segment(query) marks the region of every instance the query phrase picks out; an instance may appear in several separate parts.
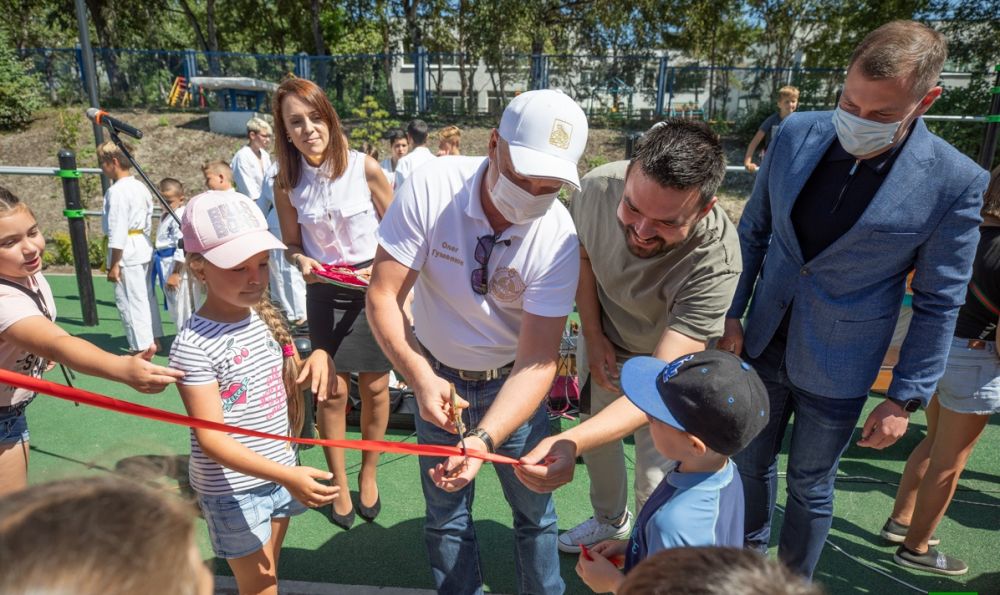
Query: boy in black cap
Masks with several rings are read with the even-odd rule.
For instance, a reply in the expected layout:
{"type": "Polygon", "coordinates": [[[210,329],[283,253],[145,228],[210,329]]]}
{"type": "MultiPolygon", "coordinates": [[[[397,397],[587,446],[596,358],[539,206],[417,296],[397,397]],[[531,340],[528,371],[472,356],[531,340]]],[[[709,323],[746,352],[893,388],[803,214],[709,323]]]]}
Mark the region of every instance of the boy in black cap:
{"type": "Polygon", "coordinates": [[[615,592],[626,577],[610,560],[623,555],[625,573],[649,555],[671,547],[712,545],[742,547],[744,538],[744,503],[742,483],[729,457],[743,449],[767,424],[769,413],[767,392],[756,372],[747,364],[729,352],[709,350],[684,356],[670,363],[651,357],[635,357],[626,362],[621,372],[621,385],[627,398],[647,415],[654,444],[660,453],[679,463],[662,481],[644,504],[629,541],[606,541],[582,552],[576,569],[581,578],[596,592],[615,592]]]}

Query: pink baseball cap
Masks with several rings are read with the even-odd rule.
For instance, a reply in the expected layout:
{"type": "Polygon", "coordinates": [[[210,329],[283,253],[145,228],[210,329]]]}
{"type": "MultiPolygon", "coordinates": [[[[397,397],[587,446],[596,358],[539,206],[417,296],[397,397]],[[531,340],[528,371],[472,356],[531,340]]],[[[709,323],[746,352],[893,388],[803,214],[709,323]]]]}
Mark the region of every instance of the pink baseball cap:
{"type": "Polygon", "coordinates": [[[256,254],[271,249],[286,249],[285,245],[269,232],[265,217],[258,207],[246,196],[233,190],[206,191],[189,200],[182,217],[181,228],[185,251],[200,254],[215,266],[226,269],[232,268],[256,254]]]}

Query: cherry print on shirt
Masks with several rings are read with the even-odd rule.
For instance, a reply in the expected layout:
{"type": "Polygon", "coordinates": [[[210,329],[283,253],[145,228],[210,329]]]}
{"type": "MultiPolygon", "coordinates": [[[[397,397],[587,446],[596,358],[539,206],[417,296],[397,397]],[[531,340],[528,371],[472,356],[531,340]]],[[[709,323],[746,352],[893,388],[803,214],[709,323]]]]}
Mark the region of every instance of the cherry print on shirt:
{"type": "Polygon", "coordinates": [[[226,351],[234,353],[233,363],[239,364],[249,356],[249,350],[245,347],[235,347],[234,344],[235,340],[231,337],[226,344],[226,351]]]}

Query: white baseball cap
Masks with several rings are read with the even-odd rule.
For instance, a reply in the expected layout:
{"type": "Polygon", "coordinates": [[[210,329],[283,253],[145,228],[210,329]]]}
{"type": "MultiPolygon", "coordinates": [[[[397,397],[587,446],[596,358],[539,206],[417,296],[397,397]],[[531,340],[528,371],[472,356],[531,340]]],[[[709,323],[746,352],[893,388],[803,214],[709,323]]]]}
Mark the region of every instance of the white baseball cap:
{"type": "Polygon", "coordinates": [[[263,213],[248,197],[233,190],[203,192],[191,199],[185,209],[182,217],[181,228],[185,251],[198,253],[217,267],[230,269],[258,253],[273,249],[286,249],[285,245],[270,233],[263,213]]]}
{"type": "Polygon", "coordinates": [[[585,114],[572,98],[560,91],[547,89],[524,92],[513,99],[504,110],[498,130],[499,134],[508,144],[513,167],[521,176],[558,179],[579,189],[580,185],[577,164],[585,148],[588,134],[588,126],[585,114]]]}

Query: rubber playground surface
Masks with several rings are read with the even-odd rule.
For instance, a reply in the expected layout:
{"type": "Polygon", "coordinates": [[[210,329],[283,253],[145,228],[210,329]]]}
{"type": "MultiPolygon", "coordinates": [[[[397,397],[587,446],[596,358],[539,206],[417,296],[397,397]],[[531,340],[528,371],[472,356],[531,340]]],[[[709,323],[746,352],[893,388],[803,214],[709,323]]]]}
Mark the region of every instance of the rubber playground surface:
{"type": "MultiPolygon", "coordinates": [[[[963,577],[943,577],[904,570],[891,562],[893,548],[882,542],[877,533],[887,516],[907,454],[924,435],[923,413],[914,414],[907,437],[885,452],[851,446],[842,461],[837,486],[835,521],[815,578],[831,593],[871,593],[956,592],[1000,593],[1000,417],[993,418],[971,458],[948,514],[937,531],[942,540],[941,550],[968,562],[971,571],[963,577]]],[[[292,520],[280,559],[279,578],[297,582],[433,589],[422,537],[424,508],[415,457],[384,455],[378,475],[383,509],[374,525],[359,521],[346,533],[330,523],[323,510],[311,510],[292,520]]],[[[32,440],[29,479],[32,483],[89,474],[120,473],[156,482],[172,493],[191,494],[186,481],[186,462],[189,452],[188,429],[67,402],[40,395],[27,411],[32,440]]],[[[493,592],[516,593],[511,517],[495,474],[485,467],[478,477],[474,510],[487,588],[493,592]]],[[[94,277],[101,325],[84,327],[74,277],[49,275],[49,281],[56,296],[59,322],[67,331],[116,352],[125,348],[110,285],[101,277],[94,277]]],[[[560,530],[571,528],[591,515],[588,495],[589,481],[584,467],[579,464],[575,481],[555,494],[560,530]]],[[[100,379],[76,376],[76,387],[183,414],[183,406],[174,388],[152,397],[100,379]]],[[[591,593],[574,573],[575,556],[560,555],[568,593],[591,593]]],[[[226,562],[213,559],[203,520],[197,523],[200,548],[217,575],[230,575],[226,562]]],[[[301,451],[302,464],[325,468],[319,447],[301,451]]],[[[359,451],[348,451],[347,460],[352,486],[356,490],[359,451]]],[[[390,430],[387,439],[415,441],[407,430],[390,430]]],[[[48,380],[64,383],[58,368],[45,376],[48,380]]],[[[864,415],[880,401],[872,397],[864,415]]],[[[169,338],[174,330],[168,321],[164,326],[169,338]]],[[[783,479],[778,506],[784,502],[783,479]]],[[[349,431],[348,438],[360,438],[359,433],[349,431]]]]}

